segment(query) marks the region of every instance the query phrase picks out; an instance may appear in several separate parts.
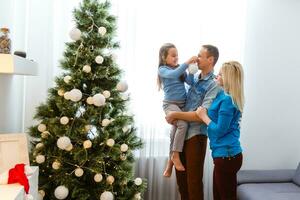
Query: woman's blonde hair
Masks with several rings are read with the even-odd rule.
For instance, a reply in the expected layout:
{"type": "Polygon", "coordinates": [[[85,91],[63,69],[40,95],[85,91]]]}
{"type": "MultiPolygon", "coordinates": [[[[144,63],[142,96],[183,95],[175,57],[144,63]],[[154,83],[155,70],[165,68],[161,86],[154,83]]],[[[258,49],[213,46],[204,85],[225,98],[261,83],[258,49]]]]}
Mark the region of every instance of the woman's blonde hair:
{"type": "Polygon", "coordinates": [[[223,81],[223,87],[225,91],[226,92],[231,95],[235,104],[236,104],[241,113],[242,111],[243,113],[244,101],[244,75],[242,66],[239,62],[235,61],[229,61],[231,62],[226,62],[222,65],[221,70],[222,77],[223,81]]]}

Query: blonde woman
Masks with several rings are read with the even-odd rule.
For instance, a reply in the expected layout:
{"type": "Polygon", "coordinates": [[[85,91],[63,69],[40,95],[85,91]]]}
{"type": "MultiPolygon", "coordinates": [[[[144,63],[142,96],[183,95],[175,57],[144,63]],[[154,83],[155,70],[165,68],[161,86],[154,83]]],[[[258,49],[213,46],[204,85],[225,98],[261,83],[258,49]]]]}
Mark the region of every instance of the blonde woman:
{"type": "Polygon", "coordinates": [[[243,86],[243,70],[241,64],[235,61],[231,61],[223,64],[217,77],[216,78],[217,83],[223,88],[217,95],[207,112],[207,110],[203,107],[199,107],[196,112],[198,116],[208,127],[208,135],[210,142],[210,147],[212,151],[212,156],[214,161],[213,184],[213,188],[214,200],[237,200],[236,192],[237,182],[236,175],[242,165],[243,156],[242,155],[242,150],[239,139],[240,137],[240,123],[243,110],[244,101],[243,86]]]}

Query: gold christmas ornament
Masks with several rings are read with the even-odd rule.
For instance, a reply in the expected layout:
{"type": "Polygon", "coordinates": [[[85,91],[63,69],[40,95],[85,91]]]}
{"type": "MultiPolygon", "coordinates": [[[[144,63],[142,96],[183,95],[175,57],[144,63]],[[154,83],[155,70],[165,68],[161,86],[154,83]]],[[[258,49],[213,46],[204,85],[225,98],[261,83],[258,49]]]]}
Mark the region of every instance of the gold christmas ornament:
{"type": "Polygon", "coordinates": [[[105,127],[109,125],[111,121],[108,119],[103,119],[101,123],[102,126],[105,127]]]}
{"type": "Polygon", "coordinates": [[[63,89],[59,89],[57,92],[59,96],[64,96],[65,91],[63,89]]]}
{"type": "Polygon", "coordinates": [[[43,143],[42,143],[37,143],[35,147],[37,148],[35,149],[39,149],[45,146],[44,145],[43,143]]]}
{"type": "Polygon", "coordinates": [[[103,95],[106,99],[110,97],[111,95],[112,94],[108,91],[106,90],[102,92],[103,95]]]}
{"type": "Polygon", "coordinates": [[[128,149],[129,148],[127,144],[122,144],[120,147],[121,152],[126,152],[128,149]]]}
{"type": "Polygon", "coordinates": [[[60,168],[61,164],[60,162],[56,161],[55,160],[52,164],[52,168],[56,170],[58,170],[60,168]]]}
{"type": "Polygon", "coordinates": [[[60,123],[63,125],[65,125],[69,123],[69,118],[65,116],[64,116],[60,118],[60,123]]]}
{"type": "Polygon", "coordinates": [[[48,136],[51,134],[47,131],[45,131],[41,133],[41,137],[45,139],[49,137],[48,136]]]}
{"type": "Polygon", "coordinates": [[[45,162],[45,156],[43,155],[40,155],[36,156],[36,161],[39,165],[40,164],[45,162]]]}
{"type": "Polygon", "coordinates": [[[46,127],[47,128],[45,124],[39,124],[38,126],[38,130],[39,132],[43,132],[46,131],[46,127]]]}
{"type": "Polygon", "coordinates": [[[115,179],[113,176],[109,175],[106,179],[107,183],[111,185],[114,183],[115,179]]]}
{"type": "Polygon", "coordinates": [[[83,147],[86,149],[93,147],[92,146],[92,142],[90,140],[86,140],[85,142],[84,140],[83,147]]]}
{"type": "Polygon", "coordinates": [[[83,169],[82,168],[78,168],[75,170],[75,174],[77,177],[81,177],[84,173],[83,169]]]}
{"type": "Polygon", "coordinates": [[[72,143],[68,145],[65,149],[66,151],[70,151],[74,148],[73,147],[72,143]]]}
{"type": "Polygon", "coordinates": [[[86,101],[87,103],[87,104],[91,105],[94,104],[93,97],[88,97],[86,101]]]}
{"type": "Polygon", "coordinates": [[[110,140],[109,138],[106,142],[107,146],[112,147],[114,146],[115,142],[114,140],[110,138],[110,140]]]}
{"type": "Polygon", "coordinates": [[[95,173],[94,180],[96,182],[101,182],[103,178],[102,174],[98,173],[96,175],[95,173]]]}

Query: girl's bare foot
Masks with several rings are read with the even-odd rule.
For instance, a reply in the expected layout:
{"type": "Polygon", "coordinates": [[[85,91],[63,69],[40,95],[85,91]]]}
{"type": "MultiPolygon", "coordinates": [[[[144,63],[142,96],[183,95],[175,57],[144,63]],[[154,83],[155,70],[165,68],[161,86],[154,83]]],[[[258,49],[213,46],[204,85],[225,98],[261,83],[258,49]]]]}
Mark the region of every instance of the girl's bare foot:
{"type": "Polygon", "coordinates": [[[166,169],[165,170],[163,174],[164,177],[170,177],[172,173],[173,163],[171,159],[169,159],[167,163],[166,169]]]}
{"type": "Polygon", "coordinates": [[[185,171],[185,169],[180,159],[179,152],[174,151],[172,154],[172,157],[171,158],[176,169],[176,170],[181,171],[185,171]]]}

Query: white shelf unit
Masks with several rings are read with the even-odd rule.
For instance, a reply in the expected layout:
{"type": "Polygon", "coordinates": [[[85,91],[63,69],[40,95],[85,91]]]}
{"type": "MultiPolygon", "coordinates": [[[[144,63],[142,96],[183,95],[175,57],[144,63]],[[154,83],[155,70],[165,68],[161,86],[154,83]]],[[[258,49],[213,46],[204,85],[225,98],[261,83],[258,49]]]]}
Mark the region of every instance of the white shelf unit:
{"type": "Polygon", "coordinates": [[[0,74],[7,74],[26,75],[31,75],[35,76],[38,74],[37,63],[35,62],[22,57],[10,54],[0,54],[0,74]]]}

